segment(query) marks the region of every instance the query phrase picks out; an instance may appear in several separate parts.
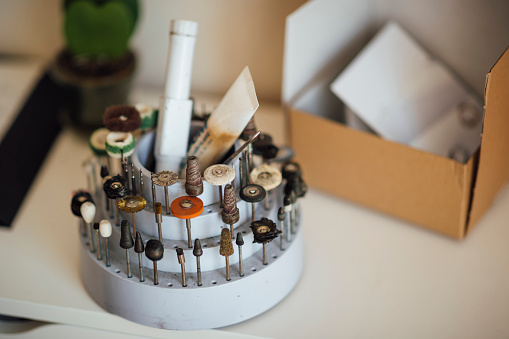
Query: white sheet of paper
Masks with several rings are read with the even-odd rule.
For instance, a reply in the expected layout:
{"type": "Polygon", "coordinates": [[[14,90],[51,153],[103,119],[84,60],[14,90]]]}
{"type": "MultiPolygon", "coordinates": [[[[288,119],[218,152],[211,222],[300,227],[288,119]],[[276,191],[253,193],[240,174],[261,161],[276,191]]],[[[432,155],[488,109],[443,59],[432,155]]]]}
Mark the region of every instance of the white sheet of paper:
{"type": "MultiPolygon", "coordinates": [[[[428,148],[425,136],[429,127],[436,131],[444,129],[435,126],[442,116],[455,109],[460,103],[474,101],[473,97],[441,63],[434,59],[411,38],[400,26],[393,22],[388,22],[352,62],[336,79],[330,86],[331,90],[370,127],[382,137],[407,144],[418,144],[420,148],[447,156],[451,145],[450,136],[441,139],[444,143],[438,147],[435,139],[428,148]]],[[[473,142],[466,143],[476,145],[469,148],[468,153],[474,152],[480,141],[480,136],[473,142]]],[[[470,133],[459,133],[455,134],[472,137],[470,133]]],[[[458,124],[454,126],[460,131],[464,127],[458,124]]]]}
{"type": "Polygon", "coordinates": [[[463,102],[458,105],[435,121],[436,122],[409,143],[413,147],[453,158],[461,162],[466,162],[476,150],[479,145],[482,129],[482,108],[473,99],[469,102],[463,102]],[[465,115],[467,119],[463,118],[465,115]]]}
{"type": "Polygon", "coordinates": [[[255,91],[254,84],[248,67],[246,66],[229,89],[219,104],[208,119],[205,127],[193,141],[188,152],[188,156],[193,155],[197,157],[202,171],[219,161],[234,144],[259,106],[255,91]]]}

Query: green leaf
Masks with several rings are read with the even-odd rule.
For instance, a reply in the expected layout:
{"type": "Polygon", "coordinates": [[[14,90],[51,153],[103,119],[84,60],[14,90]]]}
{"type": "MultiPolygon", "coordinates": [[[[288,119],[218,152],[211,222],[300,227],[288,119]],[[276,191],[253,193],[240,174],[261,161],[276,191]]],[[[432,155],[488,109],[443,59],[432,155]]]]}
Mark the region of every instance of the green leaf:
{"type": "Polygon", "coordinates": [[[129,9],[121,1],[110,1],[98,6],[93,1],[77,0],[69,4],[64,22],[64,32],[68,48],[73,54],[87,56],[85,57],[96,58],[101,55],[116,58],[120,57],[127,52],[129,39],[131,35],[134,20],[133,15],[129,9]]]}
{"type": "MultiPolygon", "coordinates": [[[[137,23],[139,15],[139,1],[137,0],[114,0],[112,1],[117,1],[125,4],[126,8],[130,11],[133,17],[133,22],[132,26],[131,33],[132,34],[137,23]]],[[[64,11],[67,11],[70,5],[74,2],[79,1],[84,1],[82,0],[63,0],[63,5],[64,11]]],[[[112,0],[86,0],[93,3],[97,5],[97,6],[101,6],[112,0]]]]}

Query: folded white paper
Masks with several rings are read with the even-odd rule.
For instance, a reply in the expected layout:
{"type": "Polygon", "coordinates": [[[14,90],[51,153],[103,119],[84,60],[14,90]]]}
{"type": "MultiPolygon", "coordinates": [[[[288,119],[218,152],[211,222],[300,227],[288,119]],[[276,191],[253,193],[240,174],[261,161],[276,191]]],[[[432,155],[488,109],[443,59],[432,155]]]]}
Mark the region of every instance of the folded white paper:
{"type": "Polygon", "coordinates": [[[248,67],[245,67],[209,118],[205,127],[198,135],[192,143],[188,152],[188,156],[193,155],[197,157],[202,171],[221,160],[230,149],[238,138],[259,106],[255,91],[254,84],[248,67]]]}
{"type": "Polygon", "coordinates": [[[475,115],[482,117],[481,106],[470,92],[455,78],[451,72],[416,43],[400,26],[393,22],[389,22],[382,29],[330,86],[331,90],[376,133],[385,138],[414,146],[449,157],[452,148],[464,145],[469,157],[477,148],[480,142],[481,118],[476,118],[475,123],[468,125],[453,117],[444,118],[449,115],[457,117],[459,107],[469,107],[469,112],[476,111],[475,115]]]}

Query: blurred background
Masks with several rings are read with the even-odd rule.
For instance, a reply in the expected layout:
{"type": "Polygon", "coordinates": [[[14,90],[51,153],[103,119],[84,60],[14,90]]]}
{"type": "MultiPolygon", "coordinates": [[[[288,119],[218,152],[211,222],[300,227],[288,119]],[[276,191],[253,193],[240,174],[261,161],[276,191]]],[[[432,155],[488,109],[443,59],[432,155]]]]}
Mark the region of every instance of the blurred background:
{"type": "MultiPolygon", "coordinates": [[[[199,27],[194,63],[192,88],[193,92],[223,95],[244,66],[248,65],[251,69],[259,100],[280,101],[283,65],[285,17],[307,1],[303,0],[243,0],[208,0],[140,0],[141,14],[131,45],[139,57],[135,85],[163,87],[165,66],[168,49],[168,32],[171,19],[185,19],[198,21],[199,27]]],[[[411,0],[358,1],[332,0],[342,3],[346,12],[365,7],[365,18],[359,20],[373,23],[359,45],[363,46],[389,17],[399,22],[412,36],[457,73],[478,93],[482,96],[484,83],[483,78],[495,61],[494,54],[500,55],[503,50],[499,47],[508,45],[505,32],[493,33],[506,25],[509,2],[505,0],[435,0],[431,1],[411,0]]],[[[62,30],[62,0],[57,0],[0,0],[0,54],[25,54],[42,56],[50,61],[63,45],[62,30]]],[[[335,69],[334,76],[339,73],[339,69],[335,69]]]]}
{"type": "MultiPolygon", "coordinates": [[[[196,46],[193,73],[192,88],[193,92],[223,95],[245,65],[249,66],[254,80],[259,100],[280,101],[283,54],[285,17],[305,2],[305,0],[260,0],[250,1],[216,0],[212,1],[198,0],[141,0],[141,15],[131,44],[138,57],[138,67],[135,78],[135,85],[142,85],[152,87],[164,87],[164,75],[168,50],[170,20],[175,19],[193,20],[199,22],[199,31],[196,46]]],[[[0,0],[0,54],[23,54],[42,56],[50,61],[63,45],[62,30],[62,0],[37,1],[33,0],[0,0]]]]}

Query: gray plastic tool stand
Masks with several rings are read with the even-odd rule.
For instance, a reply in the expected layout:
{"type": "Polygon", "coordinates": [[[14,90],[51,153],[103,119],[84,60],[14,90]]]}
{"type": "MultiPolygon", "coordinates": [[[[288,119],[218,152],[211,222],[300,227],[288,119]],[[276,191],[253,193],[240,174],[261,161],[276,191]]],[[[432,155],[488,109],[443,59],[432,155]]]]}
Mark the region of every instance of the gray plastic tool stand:
{"type": "MultiPolygon", "coordinates": [[[[242,248],[244,277],[239,277],[238,248],[232,239],[235,253],[229,257],[231,281],[226,281],[225,258],[219,254],[220,230],[227,226],[222,221],[217,188],[204,182],[204,193],[200,197],[204,202],[204,212],[191,221],[192,239],[199,238],[203,249],[201,259],[202,286],[197,286],[196,259],[191,248],[187,248],[187,234],[185,221],[164,213],[164,193],[161,187],[157,193],[157,200],[163,204],[163,234],[164,256],[157,264],[159,285],[154,285],[153,264],[143,253],[144,282],[139,282],[138,257],[133,248],[130,251],[132,278],[127,278],[127,268],[125,250],[119,247],[120,227],[114,226],[109,242],[111,266],[106,268],[104,239],[100,239],[103,260],[99,262],[95,253],[89,251],[87,237],[81,237],[81,273],[84,284],[91,297],[106,310],[132,321],[157,328],[184,330],[193,330],[223,327],[246,320],[262,313],[274,306],[290,293],[300,278],[304,261],[302,232],[299,225],[291,242],[285,244],[285,250],[281,251],[279,238],[267,244],[267,266],[262,263],[262,244],[253,243],[253,235],[250,228],[251,216],[251,205],[239,200],[238,205],[241,218],[235,226],[234,233],[242,232],[245,243],[242,248]],[[187,287],[182,287],[181,268],[174,250],[178,247],[184,249],[186,278],[187,287]]],[[[132,159],[138,183],[140,167],[144,176],[147,207],[135,215],[136,225],[145,243],[150,239],[158,239],[158,233],[151,198],[150,172],[143,167],[154,136],[150,132],[140,139],[132,159]]],[[[280,206],[276,203],[267,211],[261,202],[256,208],[256,219],[266,217],[277,222],[277,211],[280,206]]],[[[97,210],[96,220],[107,218],[109,214],[104,208],[104,194],[100,192],[95,198],[97,210]]],[[[170,202],[180,196],[186,195],[184,187],[185,180],[180,180],[169,189],[170,202]]],[[[280,203],[283,199],[283,184],[270,195],[280,203]]],[[[132,216],[121,213],[121,218],[131,222],[132,216]]],[[[237,197],[239,187],[236,181],[237,197]]]]}

